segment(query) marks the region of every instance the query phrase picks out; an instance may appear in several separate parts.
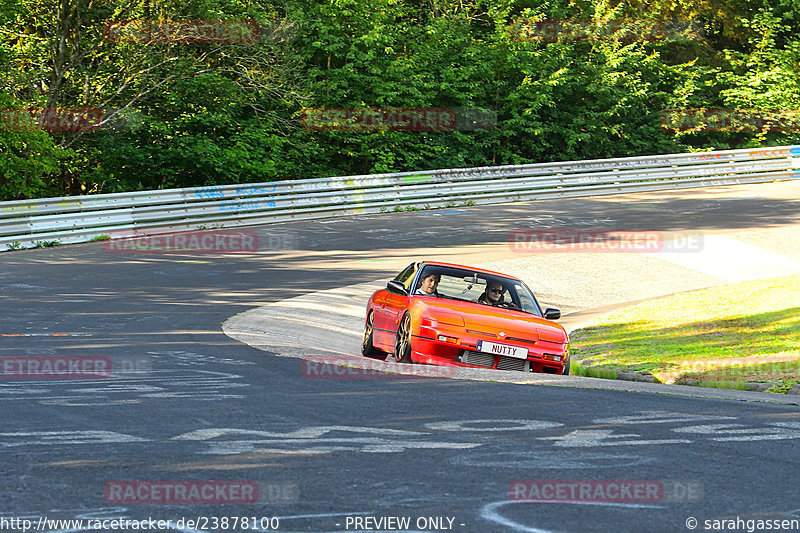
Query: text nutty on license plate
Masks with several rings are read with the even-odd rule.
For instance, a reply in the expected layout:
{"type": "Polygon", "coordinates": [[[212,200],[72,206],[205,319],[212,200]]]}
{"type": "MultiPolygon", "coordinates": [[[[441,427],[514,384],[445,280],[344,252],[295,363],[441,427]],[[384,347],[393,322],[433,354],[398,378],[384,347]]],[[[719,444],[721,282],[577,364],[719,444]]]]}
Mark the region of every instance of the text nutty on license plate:
{"type": "Polygon", "coordinates": [[[486,353],[511,357],[522,359],[527,359],[528,353],[527,348],[517,347],[485,341],[478,341],[477,346],[478,351],[486,353]]]}

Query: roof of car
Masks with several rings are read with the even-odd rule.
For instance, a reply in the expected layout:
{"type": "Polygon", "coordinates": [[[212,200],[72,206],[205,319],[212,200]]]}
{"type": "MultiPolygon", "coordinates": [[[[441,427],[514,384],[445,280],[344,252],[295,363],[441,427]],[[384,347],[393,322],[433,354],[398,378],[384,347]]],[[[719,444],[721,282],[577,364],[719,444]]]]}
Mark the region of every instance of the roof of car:
{"type": "Polygon", "coordinates": [[[424,260],[420,262],[426,265],[449,267],[461,268],[471,270],[482,273],[499,276],[520,281],[520,279],[514,276],[508,274],[471,266],[450,263],[435,261],[430,261],[424,260]]]}

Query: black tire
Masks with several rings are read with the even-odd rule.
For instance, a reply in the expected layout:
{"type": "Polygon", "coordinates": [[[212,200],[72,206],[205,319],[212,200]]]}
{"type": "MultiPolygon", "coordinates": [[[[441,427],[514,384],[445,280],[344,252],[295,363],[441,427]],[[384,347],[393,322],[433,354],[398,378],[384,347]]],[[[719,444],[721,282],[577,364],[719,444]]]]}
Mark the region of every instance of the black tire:
{"type": "Polygon", "coordinates": [[[570,375],[570,371],[571,357],[568,357],[564,365],[564,369],[562,373],[562,375],[570,375]]]}
{"type": "Polygon", "coordinates": [[[403,317],[398,328],[395,342],[394,357],[395,361],[402,363],[411,363],[411,343],[410,339],[411,321],[411,316],[407,312],[403,317]]]}
{"type": "Polygon", "coordinates": [[[363,336],[361,352],[363,356],[370,357],[380,355],[382,352],[375,348],[373,344],[374,314],[371,310],[368,314],[365,324],[364,336],[363,336]]]}

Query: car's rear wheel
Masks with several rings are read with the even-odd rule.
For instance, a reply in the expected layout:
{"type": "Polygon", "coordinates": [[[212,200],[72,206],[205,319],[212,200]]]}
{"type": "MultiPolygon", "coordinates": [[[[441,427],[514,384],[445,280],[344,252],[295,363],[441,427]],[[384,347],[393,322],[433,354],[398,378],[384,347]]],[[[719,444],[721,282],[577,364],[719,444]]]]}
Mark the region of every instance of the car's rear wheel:
{"type": "Polygon", "coordinates": [[[373,346],[374,314],[371,310],[368,314],[365,324],[364,336],[363,336],[361,352],[363,356],[369,357],[379,355],[381,352],[373,346]]]}
{"type": "Polygon", "coordinates": [[[397,362],[406,363],[412,362],[411,355],[411,343],[410,338],[411,322],[411,318],[410,314],[406,313],[401,320],[396,337],[394,353],[394,357],[397,362]]]}

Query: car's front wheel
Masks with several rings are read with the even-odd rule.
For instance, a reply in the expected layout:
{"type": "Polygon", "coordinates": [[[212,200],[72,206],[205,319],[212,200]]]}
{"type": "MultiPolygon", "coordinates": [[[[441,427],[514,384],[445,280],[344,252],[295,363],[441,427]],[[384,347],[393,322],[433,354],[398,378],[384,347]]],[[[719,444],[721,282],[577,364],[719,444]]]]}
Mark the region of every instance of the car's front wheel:
{"type": "Polygon", "coordinates": [[[374,320],[374,314],[371,310],[368,314],[365,324],[364,334],[362,344],[361,352],[363,356],[368,357],[379,355],[381,352],[375,348],[373,342],[374,320]]]}
{"type": "Polygon", "coordinates": [[[394,357],[397,362],[406,363],[412,362],[411,355],[411,343],[410,339],[411,323],[411,316],[407,312],[403,317],[397,332],[394,351],[394,357]]]}

